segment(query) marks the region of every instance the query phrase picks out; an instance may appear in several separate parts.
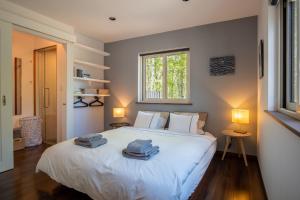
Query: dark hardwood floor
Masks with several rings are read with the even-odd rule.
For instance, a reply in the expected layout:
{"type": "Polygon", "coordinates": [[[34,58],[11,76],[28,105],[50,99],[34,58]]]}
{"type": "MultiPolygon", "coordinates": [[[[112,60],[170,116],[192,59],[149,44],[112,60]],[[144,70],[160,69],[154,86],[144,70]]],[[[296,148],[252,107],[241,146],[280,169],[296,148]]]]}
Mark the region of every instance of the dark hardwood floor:
{"type": "MultiPolygon", "coordinates": [[[[238,158],[235,154],[228,154],[223,162],[221,159],[221,153],[217,152],[212,161],[203,179],[190,199],[193,200],[262,200],[266,199],[266,197],[260,175],[257,161],[255,157],[248,158],[249,166],[245,168],[242,158],[238,158]]],[[[35,173],[35,166],[42,153],[47,147],[45,144],[40,146],[18,151],[14,153],[15,169],[0,174],[0,200],[12,200],[16,199],[27,200],[44,199],[48,200],[59,199],[77,200],[86,199],[91,199],[86,195],[61,185],[52,180],[45,173],[35,173]]]]}
{"type": "Polygon", "coordinates": [[[224,161],[221,160],[222,154],[224,152],[217,152],[214,157],[209,166],[203,178],[197,188],[195,192],[191,196],[190,200],[263,200],[267,199],[260,172],[258,162],[256,157],[252,156],[247,156],[248,163],[248,167],[245,166],[242,157],[238,157],[237,154],[227,153],[224,161]]]}

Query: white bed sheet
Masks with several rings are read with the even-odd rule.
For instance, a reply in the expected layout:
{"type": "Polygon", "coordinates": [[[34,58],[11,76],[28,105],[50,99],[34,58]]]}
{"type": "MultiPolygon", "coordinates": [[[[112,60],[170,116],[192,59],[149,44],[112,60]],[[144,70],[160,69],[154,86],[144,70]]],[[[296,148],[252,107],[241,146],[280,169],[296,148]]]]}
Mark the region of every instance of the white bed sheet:
{"type": "Polygon", "coordinates": [[[200,180],[193,178],[193,174],[198,175],[202,173],[198,168],[202,168],[206,171],[205,164],[205,158],[209,149],[216,144],[216,138],[210,135],[184,134],[172,132],[164,130],[156,130],[132,128],[120,128],[100,133],[108,139],[108,143],[100,147],[93,149],[86,148],[74,145],[73,139],[60,143],[49,148],[44,152],[37,165],[37,171],[42,171],[46,173],[53,179],[71,188],[87,194],[94,199],[182,199],[187,199],[194,189],[195,183],[200,180]],[[160,146],[160,152],[150,160],[144,161],[124,158],[121,153],[122,149],[130,142],[136,139],[152,139],[154,145],[160,146]],[[189,185],[193,188],[192,191],[189,185]]]}
{"type": "MultiPolygon", "coordinates": [[[[183,185],[182,189],[181,200],[185,200],[189,198],[195,190],[199,184],[203,177],[214,155],[216,151],[217,146],[217,142],[215,141],[210,147],[205,154],[199,163],[195,168],[190,174],[187,179],[183,185]]],[[[210,133],[206,133],[206,135],[210,135],[210,133]]]]}

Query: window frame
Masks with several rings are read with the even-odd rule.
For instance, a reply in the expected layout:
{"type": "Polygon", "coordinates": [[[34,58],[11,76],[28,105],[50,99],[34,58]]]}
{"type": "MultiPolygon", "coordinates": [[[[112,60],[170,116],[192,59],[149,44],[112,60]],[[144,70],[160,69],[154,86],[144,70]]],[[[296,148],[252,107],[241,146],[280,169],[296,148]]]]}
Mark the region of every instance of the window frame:
{"type": "Polygon", "coordinates": [[[140,54],[139,57],[139,84],[138,101],[139,103],[168,104],[191,104],[190,87],[190,52],[189,48],[182,48],[178,49],[175,49],[155,52],[149,53],[140,54]],[[183,52],[187,54],[187,69],[186,67],[187,79],[186,88],[187,94],[187,98],[183,99],[168,99],[167,96],[167,72],[168,68],[167,63],[167,57],[171,55],[175,55],[182,52],[183,52]],[[146,98],[146,81],[145,83],[146,77],[146,64],[145,60],[149,58],[158,57],[160,56],[163,57],[163,92],[163,98],[157,99],[159,98],[146,98]]]}
{"type": "MultiPolygon", "coordinates": [[[[290,72],[293,68],[293,63],[292,65],[293,60],[291,50],[293,44],[290,39],[292,28],[290,27],[292,22],[288,21],[291,16],[286,13],[291,11],[288,5],[288,0],[281,0],[281,18],[280,22],[281,36],[281,46],[282,44],[281,52],[281,56],[282,62],[281,60],[280,75],[280,101],[279,110],[284,113],[300,119],[299,113],[300,109],[299,103],[300,103],[299,97],[300,91],[300,64],[299,60],[296,66],[297,68],[296,92],[295,95],[296,102],[291,101],[291,90],[293,89],[292,84],[292,78],[293,74],[290,72]]],[[[297,39],[299,44],[300,38],[300,28],[299,24],[297,28],[298,30],[298,37],[297,39]]],[[[300,43],[297,51],[297,56],[300,60],[299,50],[300,52],[300,43]]],[[[300,23],[300,8],[298,8],[298,20],[300,23]]],[[[297,5],[300,7],[300,3],[297,5]]]]}

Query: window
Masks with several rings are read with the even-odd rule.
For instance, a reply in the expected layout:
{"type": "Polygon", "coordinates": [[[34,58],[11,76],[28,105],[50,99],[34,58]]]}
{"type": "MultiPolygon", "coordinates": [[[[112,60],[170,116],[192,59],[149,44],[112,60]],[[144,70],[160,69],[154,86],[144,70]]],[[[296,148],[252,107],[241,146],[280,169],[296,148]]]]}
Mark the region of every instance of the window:
{"type": "Polygon", "coordinates": [[[282,43],[283,47],[282,56],[282,78],[281,76],[282,82],[282,92],[281,107],[293,111],[297,111],[297,108],[300,102],[299,101],[299,77],[300,79],[299,72],[299,58],[300,60],[299,53],[300,48],[299,39],[300,17],[299,13],[300,9],[299,0],[283,0],[283,4],[282,33],[282,43]]]}
{"type": "Polygon", "coordinates": [[[139,101],[149,103],[189,103],[190,99],[189,60],[189,49],[184,49],[172,50],[166,51],[153,53],[143,54],[140,55],[140,82],[139,101]]]}

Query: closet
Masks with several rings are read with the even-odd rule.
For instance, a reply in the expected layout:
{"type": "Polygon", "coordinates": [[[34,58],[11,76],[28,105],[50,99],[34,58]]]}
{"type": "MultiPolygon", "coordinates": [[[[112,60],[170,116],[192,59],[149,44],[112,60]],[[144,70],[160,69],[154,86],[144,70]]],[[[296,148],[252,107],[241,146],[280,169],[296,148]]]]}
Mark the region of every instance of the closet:
{"type": "Polygon", "coordinates": [[[35,92],[36,90],[35,99],[35,115],[40,116],[42,123],[42,135],[44,143],[51,144],[55,144],[57,141],[57,79],[57,51],[56,46],[52,46],[40,49],[34,51],[35,75],[35,92]]]}

